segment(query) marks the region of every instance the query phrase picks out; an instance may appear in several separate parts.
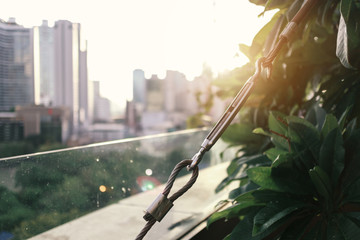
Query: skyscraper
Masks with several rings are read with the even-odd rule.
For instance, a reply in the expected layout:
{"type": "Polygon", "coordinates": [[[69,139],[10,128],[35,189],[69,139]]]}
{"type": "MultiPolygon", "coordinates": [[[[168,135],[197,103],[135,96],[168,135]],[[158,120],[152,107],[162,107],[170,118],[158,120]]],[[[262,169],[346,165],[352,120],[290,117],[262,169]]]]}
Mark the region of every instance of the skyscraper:
{"type": "Polygon", "coordinates": [[[87,116],[88,107],[87,100],[87,91],[88,87],[87,76],[87,56],[86,51],[81,52],[80,45],[80,24],[71,22],[66,20],[60,20],[55,22],[54,31],[54,46],[55,86],[56,92],[55,90],[54,106],[65,106],[71,108],[72,132],[75,136],[78,134],[81,126],[84,122],[87,116]]]}
{"type": "Polygon", "coordinates": [[[164,80],[165,89],[164,93],[165,101],[165,110],[170,113],[171,112],[185,112],[187,108],[187,93],[188,81],[183,73],[176,71],[169,70],[166,72],[166,76],[164,80]]]}
{"type": "Polygon", "coordinates": [[[146,80],[146,98],[145,110],[148,112],[160,112],[164,111],[165,107],[165,100],[164,91],[165,93],[164,85],[164,81],[163,79],[159,79],[157,75],[153,74],[150,79],[146,80]]]}
{"type": "Polygon", "coordinates": [[[87,128],[87,127],[90,123],[89,114],[88,93],[89,93],[88,86],[88,78],[87,59],[87,49],[83,51],[80,50],[79,61],[79,118],[80,128],[87,128]]]}
{"type": "Polygon", "coordinates": [[[55,99],[55,76],[54,67],[55,69],[54,60],[55,60],[54,53],[54,29],[48,26],[48,21],[44,20],[40,27],[34,27],[34,45],[35,51],[34,55],[35,73],[35,79],[38,86],[36,86],[37,93],[40,96],[36,96],[36,104],[42,104],[46,106],[50,106],[54,105],[55,99]]]}
{"type": "Polygon", "coordinates": [[[94,112],[93,115],[93,119],[94,123],[101,122],[109,122],[111,119],[110,105],[110,101],[106,98],[102,97],[100,94],[100,82],[98,81],[93,81],[91,82],[92,88],[91,86],[93,99],[92,98],[93,103],[92,104],[94,112]]]}
{"type": "Polygon", "coordinates": [[[15,19],[9,19],[8,22],[0,20],[0,111],[10,111],[17,105],[25,105],[34,103],[34,82],[33,59],[33,30],[16,24],[15,19]]]}
{"type": "Polygon", "coordinates": [[[146,81],[144,73],[144,71],[140,69],[137,69],[133,71],[133,100],[136,104],[140,104],[144,106],[146,101],[146,81]]]}

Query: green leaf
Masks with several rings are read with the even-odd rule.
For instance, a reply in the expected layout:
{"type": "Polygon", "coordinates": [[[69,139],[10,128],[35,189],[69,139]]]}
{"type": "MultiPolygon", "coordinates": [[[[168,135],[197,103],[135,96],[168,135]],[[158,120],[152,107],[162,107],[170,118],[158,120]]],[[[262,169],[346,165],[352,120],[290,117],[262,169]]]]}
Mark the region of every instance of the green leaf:
{"type": "Polygon", "coordinates": [[[248,178],[249,176],[250,180],[262,187],[266,189],[277,191],[284,191],[284,189],[282,188],[276,183],[274,181],[271,177],[271,168],[269,167],[257,167],[255,168],[251,168],[247,170],[248,178]]]}
{"type": "Polygon", "coordinates": [[[275,183],[282,186],[283,189],[286,189],[286,192],[297,194],[305,195],[309,194],[313,194],[313,187],[308,176],[303,173],[305,169],[307,174],[306,168],[302,169],[297,166],[299,159],[293,159],[293,156],[289,154],[285,155],[279,155],[277,159],[273,162],[272,167],[271,175],[275,183]]]}
{"type": "Polygon", "coordinates": [[[296,194],[308,194],[310,190],[305,187],[302,187],[302,183],[297,182],[297,179],[289,179],[289,175],[293,175],[294,174],[286,169],[281,173],[286,173],[287,170],[291,174],[280,174],[278,172],[277,176],[272,176],[272,169],[269,167],[257,167],[253,168],[247,169],[247,173],[250,180],[257,184],[261,187],[265,189],[281,192],[288,192],[296,194]]]}
{"type": "Polygon", "coordinates": [[[264,130],[265,129],[259,128],[255,128],[253,131],[254,134],[260,134],[266,136],[271,137],[272,135],[264,130]]]}
{"type": "Polygon", "coordinates": [[[269,34],[272,30],[274,26],[282,15],[282,13],[281,12],[277,12],[272,18],[255,36],[253,39],[252,44],[250,47],[249,54],[253,62],[259,55],[260,55],[267,38],[269,34]]]}
{"type": "Polygon", "coordinates": [[[239,180],[243,179],[247,177],[246,171],[249,167],[256,166],[270,165],[270,162],[267,157],[261,154],[256,154],[258,155],[248,156],[244,156],[233,160],[227,169],[228,176],[216,187],[215,192],[218,192],[225,188],[225,187],[233,181],[239,180]]]}
{"type": "Polygon", "coordinates": [[[360,49],[360,29],[358,25],[360,21],[360,4],[355,0],[342,0],[340,6],[340,10],[341,14],[337,39],[336,55],[344,66],[351,69],[360,68],[360,55],[359,57],[360,49]]]}
{"type": "MultiPolygon", "coordinates": [[[[252,196],[256,199],[256,201],[264,203],[275,202],[286,199],[286,201],[292,201],[290,200],[292,195],[288,193],[272,191],[273,190],[261,189],[257,189],[257,190],[252,192],[252,196]]],[[[298,197],[297,195],[296,198],[298,197]]]]}
{"type": "Polygon", "coordinates": [[[350,186],[349,185],[360,177],[360,160],[359,162],[360,156],[360,129],[356,129],[358,130],[353,131],[352,135],[346,139],[345,146],[346,157],[345,161],[344,176],[344,187],[350,186]]]}
{"type": "MultiPolygon", "coordinates": [[[[283,15],[278,18],[271,31],[270,31],[264,44],[263,50],[263,54],[264,56],[268,55],[277,42],[280,32],[281,34],[281,29],[284,25],[285,16],[283,15]]],[[[262,15],[264,13],[263,11],[262,15]]]]}
{"type": "Polygon", "coordinates": [[[213,223],[222,219],[228,219],[240,216],[245,214],[252,209],[255,209],[253,208],[264,206],[265,204],[258,203],[244,202],[245,203],[240,203],[232,206],[224,210],[219,212],[214,212],[216,213],[212,214],[210,218],[208,219],[207,224],[209,226],[213,223]]]}
{"type": "Polygon", "coordinates": [[[231,240],[231,234],[230,234],[226,236],[223,240],[231,240]]]}
{"type": "Polygon", "coordinates": [[[315,106],[311,108],[308,112],[306,116],[306,120],[313,124],[313,125],[318,127],[317,128],[319,131],[322,127],[324,123],[326,117],[326,113],[324,109],[319,107],[320,106],[315,105],[315,106]]]}
{"type": "Polygon", "coordinates": [[[318,193],[327,200],[329,200],[331,195],[332,190],[331,183],[329,177],[326,173],[326,172],[322,170],[319,166],[315,166],[314,168],[309,170],[309,174],[312,181],[318,193]]]}
{"type": "MultiPolygon", "coordinates": [[[[331,177],[332,183],[333,188],[338,184],[338,180],[340,175],[344,168],[344,164],[345,150],[343,146],[343,141],[341,133],[339,128],[334,128],[328,133],[323,133],[327,135],[324,140],[320,149],[319,166],[331,177]]],[[[333,124],[337,126],[337,122],[333,123],[333,124]]],[[[324,128],[326,124],[325,121],[324,128]]]]}
{"type": "Polygon", "coordinates": [[[292,161],[293,160],[288,158],[290,158],[290,154],[288,155],[282,154],[284,155],[278,155],[277,157],[272,164],[272,169],[273,171],[277,169],[278,167],[282,167],[291,168],[293,166],[292,161]]]}
{"type": "Polygon", "coordinates": [[[268,123],[269,129],[276,133],[281,134],[287,137],[288,127],[285,119],[285,115],[279,112],[275,112],[273,111],[269,113],[268,123]]]}
{"type": "Polygon", "coordinates": [[[259,203],[259,201],[256,201],[256,199],[253,195],[254,192],[257,192],[254,190],[252,190],[237,197],[237,198],[233,201],[238,203],[245,202],[255,202],[259,203]]]}
{"type": "Polygon", "coordinates": [[[351,136],[352,136],[355,131],[357,123],[357,119],[355,118],[353,119],[347,124],[346,129],[344,135],[346,138],[346,139],[351,136]]]}
{"type": "Polygon", "coordinates": [[[320,233],[321,229],[321,223],[319,220],[320,217],[316,214],[315,215],[311,214],[310,213],[311,218],[309,219],[308,223],[305,227],[301,234],[299,239],[304,240],[318,240],[322,239],[319,233],[320,233]]]}
{"type": "Polygon", "coordinates": [[[253,57],[250,55],[250,46],[249,46],[245,44],[239,44],[239,49],[249,60],[253,57]]]}
{"type": "Polygon", "coordinates": [[[287,217],[292,213],[297,210],[298,210],[304,206],[304,203],[299,202],[295,203],[293,200],[290,205],[286,202],[284,201],[280,201],[277,203],[273,203],[271,202],[268,204],[257,213],[254,219],[254,223],[253,234],[255,236],[263,232],[269,228],[271,226],[276,223],[280,220],[287,217]]]}
{"type": "Polygon", "coordinates": [[[345,123],[349,114],[350,110],[352,109],[352,105],[350,106],[348,106],[341,116],[338,122],[338,123],[340,130],[343,130],[345,125],[345,123]]]}
{"type": "Polygon", "coordinates": [[[241,196],[240,200],[234,205],[222,211],[214,213],[208,220],[207,223],[208,227],[209,226],[216,221],[220,220],[221,219],[227,219],[240,216],[240,215],[245,214],[251,209],[258,207],[264,206],[266,204],[257,202],[255,198],[252,195],[252,191],[246,193],[242,195],[241,196]]]}
{"type": "Polygon", "coordinates": [[[296,148],[291,150],[296,150],[298,153],[307,149],[312,153],[312,159],[304,159],[307,161],[311,160],[315,162],[318,158],[321,144],[320,141],[320,135],[316,128],[310,123],[303,119],[297,118],[288,118],[289,122],[289,134],[290,140],[296,148]]]}
{"type": "Polygon", "coordinates": [[[275,148],[271,148],[266,151],[265,150],[265,155],[272,161],[274,161],[279,155],[288,154],[288,151],[285,151],[281,149],[275,148]]]}
{"type": "Polygon", "coordinates": [[[331,114],[327,114],[329,115],[326,115],[325,121],[323,126],[321,130],[321,134],[324,139],[330,131],[331,132],[334,129],[339,127],[338,122],[335,116],[331,114]]]}
{"type": "Polygon", "coordinates": [[[239,124],[234,124],[230,125],[224,133],[223,132],[222,138],[224,141],[229,142],[235,144],[244,144],[246,143],[260,141],[258,140],[262,137],[257,135],[252,132],[253,128],[251,125],[242,123],[237,123],[239,124]]]}
{"type": "MultiPolygon", "coordinates": [[[[215,191],[215,193],[217,193],[224,189],[227,186],[234,181],[239,180],[241,180],[241,178],[233,178],[227,177],[225,178],[224,178],[216,188],[215,191]]],[[[246,177],[245,175],[244,178],[246,177]]]]}
{"type": "Polygon", "coordinates": [[[251,181],[249,181],[244,185],[240,186],[240,187],[233,190],[229,193],[229,199],[234,199],[234,201],[238,201],[239,199],[237,198],[242,196],[243,195],[240,195],[256,189],[260,187],[251,181]]]}
{"type": "Polygon", "coordinates": [[[349,202],[356,203],[360,203],[360,178],[358,179],[352,183],[346,191],[345,194],[343,203],[344,202],[349,202]]]}
{"type": "Polygon", "coordinates": [[[271,139],[272,143],[276,146],[275,147],[284,151],[289,151],[290,149],[290,145],[288,141],[289,140],[285,138],[272,133],[271,135],[271,139]]]}
{"type": "Polygon", "coordinates": [[[318,131],[317,130],[312,123],[303,118],[298,117],[294,116],[289,116],[285,117],[285,119],[289,125],[291,123],[296,123],[304,125],[309,128],[313,129],[314,131],[318,131]]]}
{"type": "MultiPolygon", "coordinates": [[[[304,230],[311,219],[312,217],[313,216],[309,215],[305,217],[295,221],[289,226],[286,229],[281,235],[281,238],[278,240],[294,240],[305,239],[300,237],[304,231],[304,230]]],[[[310,237],[309,240],[311,239],[310,237]]]]}
{"type": "Polygon", "coordinates": [[[271,140],[274,145],[278,148],[284,150],[288,150],[289,148],[289,144],[285,136],[277,135],[277,133],[271,133],[267,132],[261,128],[257,128],[253,130],[253,133],[262,135],[266,136],[271,137],[271,140]]]}
{"type": "Polygon", "coordinates": [[[236,226],[232,231],[230,240],[260,240],[263,238],[260,236],[252,237],[253,217],[253,216],[246,215],[244,219],[239,223],[236,226]]]}
{"type": "Polygon", "coordinates": [[[327,234],[328,239],[340,239],[349,240],[358,239],[360,235],[360,228],[352,221],[348,218],[346,217],[342,214],[339,214],[336,216],[330,221],[328,229],[328,236],[327,234]]]}

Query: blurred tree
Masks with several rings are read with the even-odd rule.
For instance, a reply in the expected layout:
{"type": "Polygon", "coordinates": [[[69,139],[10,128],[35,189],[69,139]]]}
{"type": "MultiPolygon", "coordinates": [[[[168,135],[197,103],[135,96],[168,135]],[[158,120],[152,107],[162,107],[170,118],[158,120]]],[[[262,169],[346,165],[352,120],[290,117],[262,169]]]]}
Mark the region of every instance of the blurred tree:
{"type": "Polygon", "coordinates": [[[25,141],[21,141],[17,142],[1,142],[0,145],[0,158],[8,157],[13,156],[25,154],[30,153],[35,151],[35,147],[30,143],[25,141]]]}
{"type": "Polygon", "coordinates": [[[174,165],[184,157],[185,152],[180,149],[169,152],[166,163],[161,159],[142,153],[137,150],[138,145],[132,143],[129,148],[125,143],[123,150],[113,150],[109,148],[105,151],[93,149],[77,150],[48,154],[21,161],[17,168],[16,179],[17,192],[12,192],[2,187],[0,189],[0,230],[10,231],[15,234],[15,239],[25,239],[92,211],[143,190],[137,183],[137,178],[146,175],[146,169],[153,169],[152,177],[161,182],[165,182],[174,165]]]}
{"type": "Polygon", "coordinates": [[[22,221],[27,218],[31,217],[35,214],[34,213],[31,209],[32,208],[28,208],[24,205],[17,199],[16,195],[4,187],[0,185],[0,232],[5,231],[9,231],[13,229],[13,227],[17,225],[22,221]]]}

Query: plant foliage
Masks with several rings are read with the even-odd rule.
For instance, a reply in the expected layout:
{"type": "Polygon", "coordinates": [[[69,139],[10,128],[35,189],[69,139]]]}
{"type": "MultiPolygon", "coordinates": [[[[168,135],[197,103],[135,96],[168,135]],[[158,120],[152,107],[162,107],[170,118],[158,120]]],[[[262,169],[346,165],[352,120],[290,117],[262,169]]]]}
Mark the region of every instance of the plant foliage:
{"type": "MultiPolygon", "coordinates": [[[[355,0],[319,0],[297,27],[296,33],[283,48],[273,62],[271,75],[269,79],[264,76],[259,80],[252,95],[240,114],[241,121],[230,127],[223,139],[232,146],[239,145],[239,151],[227,169],[228,176],[218,186],[216,191],[220,191],[231,183],[238,182],[238,187],[230,191],[229,198],[234,204],[224,211],[215,213],[209,220],[209,225],[221,219],[238,218],[240,222],[226,239],[356,239],[360,236],[359,205],[360,140],[358,119],[360,115],[360,32],[360,2],[355,0]],[[262,137],[256,139],[252,134],[257,134],[262,137]]],[[[254,72],[255,61],[260,57],[265,56],[276,42],[282,30],[303,4],[305,0],[249,0],[254,4],[263,6],[264,10],[260,15],[267,14],[267,10],[278,9],[271,19],[255,36],[250,47],[240,43],[239,48],[249,59],[249,63],[220,76],[215,83],[221,90],[218,95],[225,98],[234,96],[244,83],[254,72]]]]}
{"type": "MultiPolygon", "coordinates": [[[[241,220],[228,239],[356,239],[360,234],[360,161],[360,154],[358,150],[360,146],[360,129],[354,129],[351,121],[345,128],[332,114],[326,115],[320,113],[319,121],[323,123],[319,129],[305,119],[295,117],[275,118],[269,121],[270,132],[258,129],[255,131],[268,135],[280,130],[282,137],[287,139],[288,149],[278,142],[278,138],[271,138],[274,146],[261,155],[243,159],[243,161],[250,163],[256,159],[265,158],[272,165],[268,166],[257,165],[237,171],[238,179],[245,182],[230,194],[234,204],[229,208],[212,216],[209,220],[209,224],[223,218],[237,218],[241,220]]],[[[232,169],[232,165],[227,169],[232,169]]]]}

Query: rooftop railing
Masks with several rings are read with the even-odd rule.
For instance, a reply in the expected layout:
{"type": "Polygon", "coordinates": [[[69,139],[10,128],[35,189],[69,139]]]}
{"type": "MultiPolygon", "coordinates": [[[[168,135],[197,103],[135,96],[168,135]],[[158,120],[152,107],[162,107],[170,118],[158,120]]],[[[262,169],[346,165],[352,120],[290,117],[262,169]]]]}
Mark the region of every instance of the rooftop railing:
{"type": "MultiPolygon", "coordinates": [[[[35,236],[34,239],[46,239],[48,235],[40,234],[60,225],[69,226],[68,222],[76,225],[79,233],[81,227],[73,223],[81,223],[79,219],[91,219],[85,216],[98,216],[94,213],[106,206],[122,203],[132,207],[138,204],[141,208],[151,203],[156,194],[143,194],[165,183],[173,167],[181,160],[190,158],[198,150],[199,146],[208,133],[207,129],[197,129],[137,138],[93,144],[85,146],[6,158],[0,159],[0,234],[13,240],[18,239],[25,239],[35,236]]],[[[220,162],[219,157],[215,152],[220,150],[215,146],[211,153],[207,154],[199,166],[200,173],[209,166],[213,166],[220,162]]],[[[203,199],[208,199],[214,192],[215,187],[222,173],[209,172],[207,176],[207,188],[211,189],[203,199]]],[[[134,213],[138,217],[136,231],[141,230],[142,218],[142,210],[134,213]]],[[[114,226],[122,231],[126,230],[126,224],[114,226]]],[[[199,216],[198,220],[192,222],[191,229],[205,216],[199,216]]],[[[179,236],[190,230],[188,228],[176,232],[179,236]]],[[[120,216],[112,216],[118,218],[124,218],[125,211],[120,211],[120,216]]],[[[188,171],[181,171],[179,176],[186,175],[188,171]]],[[[166,226],[173,226],[177,224],[170,221],[166,226]]],[[[130,239],[126,237],[122,238],[117,235],[117,239],[130,239]]],[[[65,239],[80,239],[73,234],[73,238],[65,239]]],[[[109,219],[100,220],[105,224],[109,219]]],[[[91,236],[84,237],[82,239],[91,239],[91,236]]],[[[60,227],[61,231],[69,231],[60,227]]],[[[101,239],[110,239],[108,236],[101,239]]]]}

